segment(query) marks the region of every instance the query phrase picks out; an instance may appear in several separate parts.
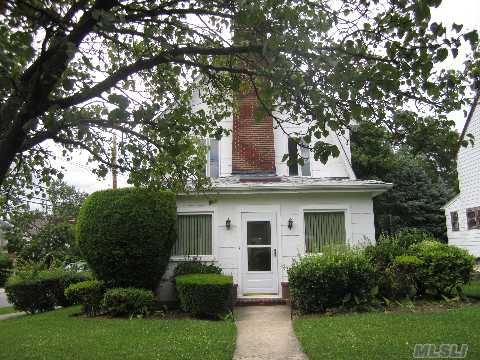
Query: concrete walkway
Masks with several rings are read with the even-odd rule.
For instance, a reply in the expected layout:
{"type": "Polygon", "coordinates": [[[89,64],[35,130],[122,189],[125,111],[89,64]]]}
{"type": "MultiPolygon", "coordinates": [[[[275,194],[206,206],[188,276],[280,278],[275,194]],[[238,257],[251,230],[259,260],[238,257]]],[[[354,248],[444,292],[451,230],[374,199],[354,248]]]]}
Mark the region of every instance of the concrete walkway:
{"type": "Polygon", "coordinates": [[[235,310],[235,319],[237,327],[237,339],[236,350],[234,356],[234,360],[272,359],[273,360],[305,360],[309,358],[301,351],[298,341],[294,334],[290,314],[290,307],[283,305],[276,305],[274,306],[249,306],[237,307],[235,310]]]}
{"type": "Polygon", "coordinates": [[[7,297],[3,288],[0,288],[0,308],[3,307],[7,307],[12,305],[8,303],[7,297]]]}

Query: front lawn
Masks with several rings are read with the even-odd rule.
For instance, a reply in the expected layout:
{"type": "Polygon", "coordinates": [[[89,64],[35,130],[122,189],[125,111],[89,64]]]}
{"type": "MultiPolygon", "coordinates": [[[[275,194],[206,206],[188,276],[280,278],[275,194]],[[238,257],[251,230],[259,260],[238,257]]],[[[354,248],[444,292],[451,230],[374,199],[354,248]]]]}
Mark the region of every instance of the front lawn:
{"type": "Polygon", "coordinates": [[[11,306],[8,307],[1,307],[0,310],[0,315],[3,315],[13,313],[17,311],[11,306]]]}
{"type": "Polygon", "coordinates": [[[480,281],[478,280],[474,280],[476,281],[471,281],[471,282],[465,285],[464,284],[463,290],[464,294],[468,297],[478,299],[480,299],[480,281]]]}
{"type": "Polygon", "coordinates": [[[208,321],[184,319],[180,320],[106,319],[93,319],[70,316],[80,310],[77,306],[36,315],[0,321],[0,357],[4,360],[41,359],[56,360],[73,359],[77,360],[128,359],[163,359],[231,359],[235,346],[236,329],[233,322],[225,321],[208,321]]]}
{"type": "Polygon", "coordinates": [[[469,344],[467,359],[480,359],[480,305],[469,305],[451,310],[398,313],[371,313],[313,317],[302,317],[294,321],[295,332],[303,348],[310,360],[321,359],[367,359],[371,360],[402,359],[412,359],[413,350],[416,343],[423,344],[429,343],[438,345],[444,343],[469,344]]]}

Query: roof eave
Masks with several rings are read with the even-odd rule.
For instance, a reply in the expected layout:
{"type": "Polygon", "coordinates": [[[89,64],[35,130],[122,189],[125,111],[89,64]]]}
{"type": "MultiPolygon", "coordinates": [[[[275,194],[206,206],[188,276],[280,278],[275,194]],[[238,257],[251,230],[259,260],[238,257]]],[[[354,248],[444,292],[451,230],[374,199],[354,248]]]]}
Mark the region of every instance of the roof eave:
{"type": "Polygon", "coordinates": [[[177,194],[180,196],[194,196],[203,194],[207,195],[220,194],[232,194],[265,193],[285,194],[298,193],[316,193],[337,192],[360,193],[370,193],[374,196],[380,195],[394,186],[390,183],[383,183],[381,184],[347,184],[343,185],[339,184],[331,185],[321,185],[295,186],[261,185],[241,186],[215,187],[210,191],[203,193],[177,194]]]}

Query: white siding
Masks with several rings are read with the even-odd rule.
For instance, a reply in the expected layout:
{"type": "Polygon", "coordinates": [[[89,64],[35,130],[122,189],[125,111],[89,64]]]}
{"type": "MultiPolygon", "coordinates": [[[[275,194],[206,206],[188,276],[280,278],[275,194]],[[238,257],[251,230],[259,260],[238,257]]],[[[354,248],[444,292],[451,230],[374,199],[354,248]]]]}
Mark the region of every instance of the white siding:
{"type": "MultiPolygon", "coordinates": [[[[180,197],[177,202],[177,213],[188,212],[213,212],[213,256],[203,258],[207,260],[213,260],[222,268],[224,273],[233,275],[235,284],[240,281],[241,273],[241,213],[247,211],[271,211],[276,215],[278,229],[278,270],[280,282],[288,281],[286,270],[291,264],[294,259],[305,252],[303,216],[304,211],[313,210],[344,210],[345,214],[347,242],[353,246],[364,246],[368,242],[374,242],[375,236],[373,207],[370,194],[364,193],[329,193],[307,194],[257,194],[253,193],[248,195],[217,195],[216,201],[210,203],[205,197],[180,197]],[[231,218],[231,228],[227,230],[225,224],[226,219],[231,218]],[[290,217],[294,221],[292,229],[288,229],[288,221],[290,217]]],[[[175,265],[173,262],[160,287],[165,291],[160,291],[160,297],[166,297],[171,296],[171,286],[168,281],[175,265]]]]}
{"type": "MultiPolygon", "coordinates": [[[[332,132],[323,140],[329,143],[337,145],[341,154],[338,158],[330,158],[326,164],[323,164],[319,161],[314,160],[313,152],[310,157],[311,171],[311,176],[315,178],[328,177],[336,177],[355,178],[351,166],[350,135],[348,131],[343,135],[337,135],[332,132]]],[[[308,124],[304,123],[297,125],[286,123],[282,125],[285,132],[277,125],[274,129],[275,159],[276,173],[280,176],[288,176],[288,168],[286,162],[282,162],[283,155],[288,152],[288,137],[286,133],[291,134],[305,134],[308,124]]],[[[219,145],[220,167],[220,176],[227,176],[231,175],[232,169],[232,135],[221,138],[219,145]]],[[[208,113],[208,106],[200,100],[199,91],[194,91],[191,102],[193,109],[197,111],[201,109],[208,113]]],[[[220,125],[225,128],[231,130],[233,129],[233,117],[231,116],[221,121],[220,125]]],[[[286,118],[281,114],[274,114],[279,118],[286,118]]]]}
{"type": "Polygon", "coordinates": [[[467,230],[466,209],[480,206],[480,105],[477,103],[471,117],[466,133],[472,134],[475,138],[475,144],[459,150],[457,161],[457,166],[459,182],[460,192],[458,199],[448,204],[445,210],[447,221],[447,227],[449,243],[469,250],[475,256],[480,257],[480,229],[467,230]],[[460,231],[452,232],[451,227],[450,212],[458,211],[460,231]]]}

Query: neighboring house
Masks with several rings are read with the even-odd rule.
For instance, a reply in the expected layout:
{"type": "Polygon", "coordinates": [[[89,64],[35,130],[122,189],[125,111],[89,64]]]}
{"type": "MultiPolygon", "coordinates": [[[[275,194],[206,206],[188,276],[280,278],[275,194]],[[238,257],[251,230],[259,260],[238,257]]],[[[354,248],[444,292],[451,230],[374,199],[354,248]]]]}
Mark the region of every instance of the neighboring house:
{"type": "MultiPolygon", "coordinates": [[[[296,145],[269,117],[258,123],[254,120],[255,95],[239,97],[239,115],[224,119],[221,125],[232,130],[232,134],[218,141],[209,139],[210,149],[208,160],[207,173],[213,179],[213,190],[208,194],[179,194],[177,200],[179,239],[173,250],[171,266],[160,286],[160,298],[167,298],[171,293],[171,283],[165,280],[171,277],[173,265],[189,257],[214,262],[222,268],[224,273],[233,275],[239,297],[262,294],[273,298],[288,294],[288,279],[286,270],[298,256],[321,250],[323,245],[336,244],[364,245],[375,240],[374,218],[372,198],[390,188],[391,184],[375,181],[357,180],[351,166],[351,156],[349,144],[349,134],[338,136],[332,132],[326,140],[339,146],[340,156],[329,160],[325,165],[314,159],[309,150],[296,145]],[[284,153],[299,153],[305,160],[304,165],[288,166],[282,159],[284,153]]],[[[304,127],[284,124],[287,133],[301,133],[304,127]]],[[[192,101],[196,108],[204,107],[197,93],[192,101]]]]}
{"type": "Polygon", "coordinates": [[[457,246],[466,249],[474,256],[480,257],[480,115],[479,94],[477,94],[469,114],[461,135],[461,141],[469,134],[474,135],[474,145],[470,144],[466,147],[461,147],[458,152],[457,157],[457,168],[460,192],[457,196],[447,203],[444,207],[446,218],[448,240],[449,244],[457,246]]]}

